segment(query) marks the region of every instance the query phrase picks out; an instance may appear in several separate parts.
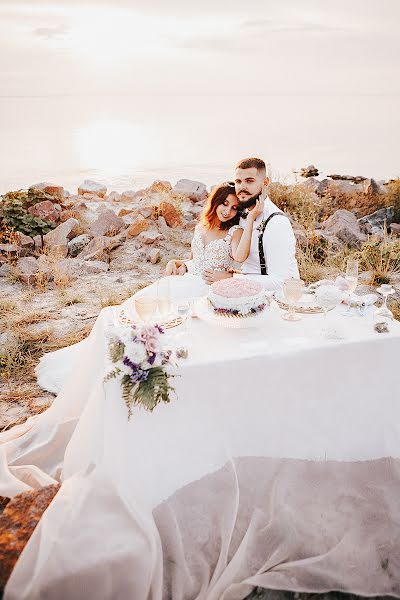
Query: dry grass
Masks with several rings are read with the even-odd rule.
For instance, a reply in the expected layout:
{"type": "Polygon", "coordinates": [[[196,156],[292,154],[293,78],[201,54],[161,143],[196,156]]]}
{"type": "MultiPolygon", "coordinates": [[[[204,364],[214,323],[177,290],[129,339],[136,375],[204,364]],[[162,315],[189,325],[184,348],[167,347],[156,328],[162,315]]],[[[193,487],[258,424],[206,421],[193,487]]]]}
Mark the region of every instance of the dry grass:
{"type": "Polygon", "coordinates": [[[386,284],[391,282],[392,277],[396,274],[400,273],[400,240],[396,240],[385,234],[383,241],[369,241],[365,243],[358,254],[361,269],[371,272],[371,284],[386,284]]]}
{"type": "Polygon", "coordinates": [[[141,289],[142,289],[151,283],[146,281],[147,282],[139,282],[133,285],[123,289],[119,290],[110,289],[108,288],[99,290],[99,302],[102,309],[108,306],[113,306],[121,304],[141,289]]]}
{"type": "Polygon", "coordinates": [[[389,307],[392,312],[395,319],[399,321],[400,321],[400,301],[396,301],[396,300],[389,303],[388,304],[389,307]]]}
{"type": "Polygon", "coordinates": [[[301,186],[297,187],[293,187],[279,183],[274,183],[269,190],[269,195],[274,203],[282,210],[290,214],[293,219],[308,231],[312,231],[317,221],[322,210],[322,206],[320,201],[313,192],[301,186]]]}
{"type": "Polygon", "coordinates": [[[8,316],[16,311],[18,307],[16,303],[10,300],[4,298],[0,298],[0,319],[2,319],[7,316],[8,318],[8,316]]]}

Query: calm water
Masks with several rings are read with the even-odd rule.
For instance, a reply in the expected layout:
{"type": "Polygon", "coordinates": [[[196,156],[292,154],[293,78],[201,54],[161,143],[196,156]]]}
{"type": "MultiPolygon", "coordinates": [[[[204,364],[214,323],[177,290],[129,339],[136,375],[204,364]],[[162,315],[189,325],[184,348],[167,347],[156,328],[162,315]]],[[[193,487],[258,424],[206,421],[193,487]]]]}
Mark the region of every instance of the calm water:
{"type": "Polygon", "coordinates": [[[84,178],[91,178],[107,184],[109,190],[138,189],[156,179],[176,180],[183,177],[200,180],[209,185],[232,177],[234,164],[240,158],[252,155],[261,156],[270,163],[274,179],[291,180],[293,170],[314,162],[324,173],[337,172],[370,176],[380,179],[399,175],[398,142],[400,135],[400,115],[397,96],[313,96],[230,97],[94,97],[0,98],[0,193],[13,189],[18,189],[43,180],[62,184],[73,193],[84,178]]]}

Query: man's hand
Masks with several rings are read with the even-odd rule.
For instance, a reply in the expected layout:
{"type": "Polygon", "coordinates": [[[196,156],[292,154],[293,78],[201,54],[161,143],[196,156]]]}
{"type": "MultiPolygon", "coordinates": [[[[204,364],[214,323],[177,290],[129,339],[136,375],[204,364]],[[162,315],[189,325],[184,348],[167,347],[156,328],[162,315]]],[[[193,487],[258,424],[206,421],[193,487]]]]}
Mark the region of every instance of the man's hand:
{"type": "Polygon", "coordinates": [[[211,284],[217,281],[228,278],[233,277],[233,274],[229,272],[223,271],[218,271],[207,269],[206,269],[203,274],[203,278],[207,283],[211,284]]]}

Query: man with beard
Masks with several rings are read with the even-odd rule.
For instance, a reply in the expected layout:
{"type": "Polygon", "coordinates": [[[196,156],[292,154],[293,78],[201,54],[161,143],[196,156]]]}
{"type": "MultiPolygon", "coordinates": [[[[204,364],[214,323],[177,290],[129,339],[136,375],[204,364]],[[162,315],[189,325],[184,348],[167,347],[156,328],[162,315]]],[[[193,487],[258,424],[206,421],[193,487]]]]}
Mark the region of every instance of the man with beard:
{"type": "Polygon", "coordinates": [[[281,288],[284,280],[288,278],[299,278],[299,273],[295,253],[296,241],[289,218],[272,202],[267,193],[267,187],[270,181],[266,174],[266,166],[264,161],[258,158],[247,158],[242,160],[236,165],[235,176],[235,189],[243,215],[240,221],[240,226],[244,227],[246,217],[249,211],[253,210],[259,197],[264,204],[263,213],[254,220],[250,252],[249,257],[244,261],[240,274],[234,275],[238,277],[250,277],[259,280],[268,291],[281,288]]]}

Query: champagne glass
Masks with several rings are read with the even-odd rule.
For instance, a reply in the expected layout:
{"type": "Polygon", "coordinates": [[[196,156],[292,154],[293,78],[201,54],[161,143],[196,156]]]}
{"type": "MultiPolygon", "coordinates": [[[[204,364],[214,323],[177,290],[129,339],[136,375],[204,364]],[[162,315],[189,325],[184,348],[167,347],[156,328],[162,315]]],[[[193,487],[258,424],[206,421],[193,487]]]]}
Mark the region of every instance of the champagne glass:
{"type": "Polygon", "coordinates": [[[351,297],[357,287],[358,283],[358,259],[349,259],[347,262],[345,278],[347,284],[348,292],[348,305],[347,310],[342,314],[345,316],[351,316],[351,297]]]}
{"type": "Polygon", "coordinates": [[[374,312],[374,318],[376,322],[388,322],[394,320],[393,314],[387,306],[387,297],[395,292],[394,288],[389,284],[382,284],[378,289],[377,287],[377,292],[381,294],[384,298],[383,305],[374,312]]]}
{"type": "Polygon", "coordinates": [[[180,302],[177,306],[177,311],[178,315],[182,318],[183,325],[183,329],[186,333],[187,331],[187,320],[190,314],[190,306],[188,302],[180,302]]]}
{"type": "Polygon", "coordinates": [[[283,284],[283,293],[285,298],[288,302],[289,306],[289,311],[284,313],[283,319],[290,321],[297,321],[302,318],[297,314],[295,312],[294,304],[300,299],[303,293],[304,285],[304,281],[297,279],[286,279],[283,284]]]}
{"type": "Polygon", "coordinates": [[[139,317],[142,321],[146,323],[150,321],[151,317],[155,314],[157,307],[157,298],[151,297],[143,296],[145,297],[140,297],[135,299],[135,309],[139,317]]]}
{"type": "Polygon", "coordinates": [[[168,315],[170,315],[172,306],[171,299],[170,283],[169,278],[164,277],[157,281],[157,302],[158,310],[160,314],[164,321],[167,320],[168,315]]]}

